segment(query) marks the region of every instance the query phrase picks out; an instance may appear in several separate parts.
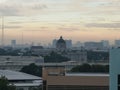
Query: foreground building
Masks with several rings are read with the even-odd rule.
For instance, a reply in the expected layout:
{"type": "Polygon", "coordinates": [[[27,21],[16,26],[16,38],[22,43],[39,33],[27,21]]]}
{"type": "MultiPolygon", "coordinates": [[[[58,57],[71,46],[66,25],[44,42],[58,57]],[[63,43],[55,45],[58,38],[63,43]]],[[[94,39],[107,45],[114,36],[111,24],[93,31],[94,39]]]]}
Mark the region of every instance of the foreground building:
{"type": "Polygon", "coordinates": [[[109,75],[107,74],[103,74],[87,73],[78,73],[80,74],[74,73],[65,73],[65,68],[63,67],[59,67],[55,66],[57,67],[44,67],[43,70],[43,87],[44,85],[43,89],[46,90],[109,90],[109,75]]]}
{"type": "Polygon", "coordinates": [[[110,54],[110,90],[120,90],[120,48],[114,48],[116,49],[111,49],[110,54]]]}
{"type": "Polygon", "coordinates": [[[34,88],[41,88],[41,90],[42,90],[42,78],[40,77],[35,76],[28,74],[20,72],[13,71],[7,70],[0,70],[0,77],[3,76],[4,76],[8,79],[9,83],[11,83],[16,86],[16,89],[19,90],[37,90],[34,88]]]}

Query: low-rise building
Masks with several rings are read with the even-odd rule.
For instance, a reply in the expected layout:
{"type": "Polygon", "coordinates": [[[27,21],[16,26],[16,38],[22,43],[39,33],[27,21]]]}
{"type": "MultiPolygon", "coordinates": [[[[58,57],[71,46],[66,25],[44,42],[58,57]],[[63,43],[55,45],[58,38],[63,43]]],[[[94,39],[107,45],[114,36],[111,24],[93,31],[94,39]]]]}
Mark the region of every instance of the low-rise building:
{"type": "Polygon", "coordinates": [[[2,70],[6,69],[18,71],[23,67],[32,63],[36,63],[34,64],[38,65],[44,62],[44,58],[40,56],[39,57],[31,56],[0,56],[0,69],[4,69],[2,70]]]}
{"type": "Polygon", "coordinates": [[[65,68],[63,67],[59,67],[55,66],[57,67],[44,67],[43,70],[43,89],[46,90],[109,90],[109,74],[92,73],[66,73],[65,68]]]}
{"type": "Polygon", "coordinates": [[[38,90],[42,90],[42,78],[37,76],[32,75],[20,72],[13,71],[9,70],[0,70],[0,77],[3,76],[4,76],[8,79],[9,83],[15,85],[17,90],[37,90],[35,88],[40,88],[38,90]]]}
{"type": "Polygon", "coordinates": [[[87,61],[87,51],[83,50],[70,50],[72,51],[68,51],[66,55],[69,59],[70,58],[71,61],[81,62],[82,63],[86,63],[87,61]]]}

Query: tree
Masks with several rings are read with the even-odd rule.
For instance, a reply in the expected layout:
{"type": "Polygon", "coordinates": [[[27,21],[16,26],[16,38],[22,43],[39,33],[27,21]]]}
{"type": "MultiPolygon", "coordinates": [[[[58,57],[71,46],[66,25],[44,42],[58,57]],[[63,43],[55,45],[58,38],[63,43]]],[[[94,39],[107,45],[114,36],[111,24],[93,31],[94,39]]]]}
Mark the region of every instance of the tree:
{"type": "Polygon", "coordinates": [[[6,80],[8,79],[4,77],[6,76],[2,76],[0,79],[0,90],[16,90],[16,87],[12,84],[10,84],[8,80],[6,80]]]}
{"type": "Polygon", "coordinates": [[[25,66],[19,71],[30,74],[41,77],[42,75],[42,67],[38,66],[33,63],[27,66],[25,66]]]}
{"type": "Polygon", "coordinates": [[[97,65],[96,63],[96,65],[82,64],[83,65],[76,66],[71,69],[71,72],[90,72],[103,73],[109,73],[109,65],[97,65]]]}
{"type": "Polygon", "coordinates": [[[71,70],[73,72],[90,72],[91,70],[91,65],[87,64],[81,64],[83,65],[73,67],[71,70]]]}

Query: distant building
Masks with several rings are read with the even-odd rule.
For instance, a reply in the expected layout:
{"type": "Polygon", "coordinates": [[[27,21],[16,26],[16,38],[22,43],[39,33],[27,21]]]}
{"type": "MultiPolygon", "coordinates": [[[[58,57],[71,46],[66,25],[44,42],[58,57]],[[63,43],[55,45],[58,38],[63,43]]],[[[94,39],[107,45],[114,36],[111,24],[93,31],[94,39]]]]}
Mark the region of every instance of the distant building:
{"type": "MultiPolygon", "coordinates": [[[[66,48],[69,48],[67,49],[72,48],[72,40],[64,40],[66,44],[66,48]]],[[[58,47],[56,45],[58,40],[56,39],[54,39],[52,43],[52,47],[54,48],[58,47]]],[[[63,39],[63,38],[62,37],[62,39],[63,39]]]]}
{"type": "Polygon", "coordinates": [[[120,47],[120,40],[115,40],[115,45],[116,49],[118,47],[120,47]]]}
{"type": "Polygon", "coordinates": [[[107,40],[103,40],[101,41],[103,44],[104,49],[105,48],[109,48],[109,41],[107,40]]]}
{"type": "Polygon", "coordinates": [[[66,48],[70,49],[71,47],[72,49],[72,40],[65,40],[66,44],[66,48]]]}
{"type": "Polygon", "coordinates": [[[115,48],[117,49],[111,49],[110,52],[110,71],[109,69],[110,73],[110,90],[120,90],[120,48],[115,48]]]}
{"type": "Polygon", "coordinates": [[[55,38],[52,43],[52,47],[55,48],[56,48],[56,46],[57,40],[55,38]]]}
{"type": "Polygon", "coordinates": [[[4,76],[8,79],[9,83],[15,85],[16,86],[16,90],[37,90],[34,88],[39,88],[37,87],[41,88],[41,90],[42,90],[42,82],[42,78],[37,76],[32,75],[20,72],[8,70],[0,70],[0,77],[3,76],[4,76]],[[29,89],[30,88],[32,89],[29,89]]]}
{"type": "Polygon", "coordinates": [[[11,40],[11,46],[14,48],[16,45],[16,40],[11,40]]]}
{"type": "Polygon", "coordinates": [[[101,42],[86,42],[85,41],[84,46],[87,50],[94,50],[99,49],[97,50],[102,49],[103,49],[103,43],[101,42]]]}
{"type": "Polygon", "coordinates": [[[54,49],[47,48],[43,48],[43,46],[32,46],[31,49],[31,51],[33,55],[44,56],[49,55],[53,50],[54,49]]]}
{"type": "Polygon", "coordinates": [[[68,54],[66,54],[68,58],[70,58],[71,61],[73,61],[81,63],[86,63],[87,61],[87,51],[85,50],[72,50],[68,52],[66,53],[68,54]]]}
{"type": "Polygon", "coordinates": [[[62,35],[58,41],[57,39],[56,47],[58,50],[63,51],[66,49],[66,43],[64,39],[63,40],[62,35]]]}
{"type": "Polygon", "coordinates": [[[74,45],[74,47],[80,47],[84,45],[79,41],[77,41],[74,45]]]}
{"type": "Polygon", "coordinates": [[[22,67],[23,69],[23,67],[28,65],[32,63],[35,63],[37,65],[41,65],[39,64],[44,63],[44,58],[40,56],[39,57],[31,56],[0,56],[0,69],[3,70],[7,70],[5,69],[17,71],[21,70],[22,67]]]}

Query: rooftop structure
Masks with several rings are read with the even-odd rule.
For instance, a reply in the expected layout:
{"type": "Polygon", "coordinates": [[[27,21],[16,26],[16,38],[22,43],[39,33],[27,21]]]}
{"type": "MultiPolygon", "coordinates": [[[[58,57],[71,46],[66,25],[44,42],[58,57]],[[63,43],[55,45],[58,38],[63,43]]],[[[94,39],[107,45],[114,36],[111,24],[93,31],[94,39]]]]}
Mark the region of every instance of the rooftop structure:
{"type": "Polygon", "coordinates": [[[11,83],[15,85],[17,89],[18,90],[22,90],[20,89],[24,90],[28,90],[28,88],[33,87],[40,87],[38,86],[42,85],[42,78],[40,77],[35,76],[28,74],[20,72],[13,71],[9,70],[0,70],[0,77],[3,76],[4,76],[8,79],[9,83],[11,83]]]}

